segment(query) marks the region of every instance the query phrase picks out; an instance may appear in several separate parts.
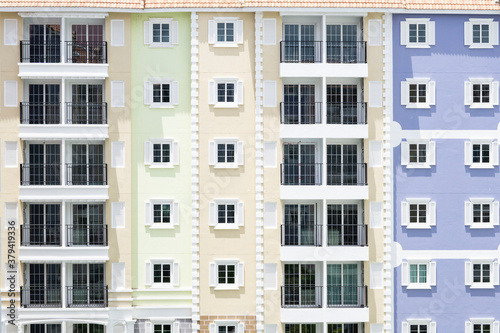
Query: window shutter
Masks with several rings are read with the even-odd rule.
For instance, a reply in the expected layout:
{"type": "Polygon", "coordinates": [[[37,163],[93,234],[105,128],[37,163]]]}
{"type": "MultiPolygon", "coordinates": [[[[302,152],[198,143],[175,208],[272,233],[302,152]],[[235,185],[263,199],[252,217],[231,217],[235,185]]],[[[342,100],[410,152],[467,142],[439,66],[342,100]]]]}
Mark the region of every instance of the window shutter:
{"type": "Polygon", "coordinates": [[[179,262],[174,262],[173,265],[173,285],[175,286],[179,286],[180,282],[180,271],[179,262]]]}
{"type": "Polygon", "coordinates": [[[491,41],[492,45],[499,45],[499,22],[498,22],[495,21],[491,23],[491,41]]]}
{"type": "Polygon", "coordinates": [[[471,105],[472,103],[472,83],[469,81],[465,81],[464,84],[464,105],[471,105]]]}
{"type": "Polygon", "coordinates": [[[215,165],[216,159],[216,145],[214,141],[210,141],[209,144],[209,165],[215,165]]]}
{"type": "Polygon", "coordinates": [[[472,323],[470,321],[466,321],[465,324],[465,333],[472,333],[472,323]]]}
{"type": "Polygon", "coordinates": [[[402,333],[409,333],[409,327],[408,322],[402,322],[402,333]]]}
{"type": "Polygon", "coordinates": [[[209,333],[217,333],[216,330],[216,324],[214,323],[210,323],[209,326],[209,333]]]}
{"type": "Polygon", "coordinates": [[[244,226],[244,203],[242,202],[238,202],[238,226],[244,226]]]}
{"type": "Polygon", "coordinates": [[[176,322],[173,323],[173,333],[180,333],[180,323],[176,321],[176,322]]]}
{"type": "Polygon", "coordinates": [[[401,21],[400,24],[400,44],[403,45],[407,45],[407,25],[406,21],[401,21]]]}
{"type": "Polygon", "coordinates": [[[238,263],[238,285],[241,287],[245,286],[244,285],[244,263],[238,263]]]}
{"type": "Polygon", "coordinates": [[[500,333],[500,322],[498,321],[494,321],[493,324],[493,333],[500,333]]]}
{"type": "Polygon", "coordinates": [[[264,81],[263,82],[263,107],[276,107],[277,105],[277,82],[273,80],[266,80],[264,81]]]}
{"type": "Polygon", "coordinates": [[[465,261],[465,285],[470,286],[472,283],[472,265],[470,261],[465,261]]]}
{"type": "Polygon", "coordinates": [[[112,202],[111,205],[111,222],[112,228],[124,228],[125,226],[125,203],[123,202],[112,202]]]}
{"type": "Polygon", "coordinates": [[[408,262],[402,262],[401,267],[401,280],[402,286],[408,286],[409,282],[409,266],[408,262]]]}
{"type": "Polygon", "coordinates": [[[145,224],[146,226],[150,226],[151,224],[151,203],[146,201],[144,211],[145,224]]]}
{"type": "Polygon", "coordinates": [[[264,144],[264,154],[263,158],[264,168],[277,167],[277,143],[274,141],[265,141],[264,144]]]}
{"type": "Polygon", "coordinates": [[[151,105],[152,103],[152,97],[153,93],[152,88],[152,83],[149,81],[145,81],[144,84],[144,104],[147,105],[151,105]]]}
{"type": "Polygon", "coordinates": [[[147,165],[151,165],[152,161],[152,143],[149,141],[145,141],[144,144],[144,164],[147,165]]]}
{"type": "Polygon", "coordinates": [[[263,19],[263,45],[276,45],[276,19],[263,19]]]}
{"type": "Polygon", "coordinates": [[[370,272],[369,270],[370,276],[370,289],[382,289],[383,287],[384,281],[383,268],[383,263],[370,263],[370,272]]]}
{"type": "Polygon", "coordinates": [[[4,22],[4,45],[18,45],[18,26],[17,19],[5,19],[4,22]]]}
{"type": "Polygon", "coordinates": [[[401,204],[401,225],[403,226],[407,226],[409,222],[408,202],[404,201],[402,201],[401,204]]]}
{"type": "Polygon", "coordinates": [[[151,268],[151,264],[150,262],[146,262],[145,265],[145,284],[146,286],[150,286],[152,283],[151,268]]]}
{"type": "Polygon", "coordinates": [[[177,81],[173,81],[171,85],[172,86],[171,97],[171,101],[173,105],[178,105],[179,103],[179,82],[177,81]]]}
{"type": "Polygon", "coordinates": [[[16,81],[4,81],[4,106],[7,107],[18,107],[18,82],[16,81]]]}
{"type": "Polygon", "coordinates": [[[436,286],[436,277],[437,279],[436,270],[436,263],[435,261],[431,261],[429,264],[429,284],[432,286],[436,286]]]}
{"type": "Polygon", "coordinates": [[[213,20],[209,20],[208,23],[208,43],[210,44],[214,44],[216,40],[216,22],[213,20]]]}
{"type": "Polygon", "coordinates": [[[179,212],[179,202],[175,201],[177,202],[173,202],[173,225],[178,226],[179,224],[179,217],[180,219],[179,212]]]}
{"type": "Polygon", "coordinates": [[[4,166],[7,168],[11,167],[14,168],[20,167],[18,165],[18,142],[16,141],[8,141],[4,142],[4,166]]]}
{"type": "Polygon", "coordinates": [[[117,290],[124,289],[125,287],[125,263],[112,263],[111,268],[112,286],[112,290],[117,290]]]}
{"type": "Polygon", "coordinates": [[[472,27],[471,22],[464,22],[464,45],[469,45],[469,47],[472,43],[472,27]]]}
{"type": "Polygon", "coordinates": [[[499,224],[499,220],[500,216],[499,211],[499,201],[494,201],[492,204],[492,221],[493,225],[498,226],[499,224]]]}
{"type": "Polygon", "coordinates": [[[115,141],[111,142],[111,167],[114,168],[124,168],[125,166],[125,143],[122,141],[115,141]]]}
{"type": "Polygon", "coordinates": [[[470,226],[472,223],[472,204],[470,201],[466,201],[465,204],[465,213],[464,211],[465,217],[465,224],[466,226],[470,226]]]}
{"type": "Polygon", "coordinates": [[[179,142],[177,141],[173,141],[172,144],[172,161],[173,165],[179,165],[179,142]]]}
{"type": "Polygon", "coordinates": [[[18,224],[17,222],[18,220],[18,203],[16,202],[6,202],[4,205],[4,213],[5,223],[6,229],[9,225],[8,222],[10,221],[14,221],[16,228],[18,224]]]}
{"type": "Polygon", "coordinates": [[[238,44],[242,44],[243,42],[243,20],[238,20],[237,23],[237,42],[238,44]]]}
{"type": "Polygon", "coordinates": [[[111,46],[124,46],[124,20],[111,20],[111,46]]]}
{"type": "Polygon", "coordinates": [[[408,92],[408,84],[406,81],[402,81],[401,84],[401,105],[408,105],[409,101],[408,92]]]}
{"type": "Polygon", "coordinates": [[[238,81],[237,84],[238,103],[239,105],[243,105],[244,103],[244,94],[243,85],[243,81],[238,81]]]}
{"type": "Polygon", "coordinates": [[[171,37],[172,44],[177,44],[179,43],[178,32],[178,21],[173,21],[172,24],[172,39],[171,37]]]}
{"type": "Polygon", "coordinates": [[[464,146],[465,165],[469,165],[469,167],[472,163],[472,143],[469,141],[465,141],[464,146]]]}
{"type": "Polygon", "coordinates": [[[149,43],[150,45],[150,25],[149,21],[144,21],[144,44],[148,45],[149,43]]]}
{"type": "Polygon", "coordinates": [[[498,261],[494,261],[492,266],[492,270],[493,284],[495,285],[499,285],[499,263],[498,261]]]}
{"type": "Polygon", "coordinates": [[[431,322],[430,325],[430,333],[436,333],[436,322],[431,322]]]}
{"type": "Polygon", "coordinates": [[[409,161],[409,145],[407,141],[403,141],[402,143],[401,141],[401,165],[405,166],[408,165],[409,161]]]}
{"type": "Polygon", "coordinates": [[[430,141],[429,144],[429,164],[431,165],[435,165],[436,163],[436,142],[434,141],[430,141]]]}
{"type": "Polygon", "coordinates": [[[277,264],[273,263],[265,263],[264,266],[264,276],[263,278],[264,290],[276,290],[277,288],[277,264]]]}
{"type": "Polygon", "coordinates": [[[436,224],[436,203],[435,201],[431,201],[430,203],[429,201],[429,225],[431,226],[435,226],[436,224]]]}
{"type": "Polygon", "coordinates": [[[429,81],[428,86],[429,92],[428,90],[429,100],[429,105],[435,105],[436,103],[436,85],[435,81],[429,81]]]}
{"type": "Polygon", "coordinates": [[[244,144],[242,141],[238,141],[237,146],[238,144],[237,153],[238,161],[238,165],[244,165],[244,144]]]}
{"type": "Polygon", "coordinates": [[[209,285],[210,287],[214,287],[216,286],[217,276],[216,264],[214,263],[210,263],[209,266],[209,285]]]}
{"type": "Polygon", "coordinates": [[[124,107],[125,105],[125,82],[123,81],[111,81],[111,107],[124,107]]]}
{"type": "Polygon", "coordinates": [[[499,105],[499,82],[497,81],[493,81],[491,85],[491,89],[492,103],[494,105],[499,105]]]}
{"type": "Polygon", "coordinates": [[[427,30],[428,34],[427,38],[429,46],[430,45],[435,45],[435,21],[429,21],[427,30]]]}
{"type": "Polygon", "coordinates": [[[277,203],[275,202],[264,202],[264,218],[263,216],[264,222],[264,228],[276,228],[277,226],[277,203]]]}
{"type": "Polygon", "coordinates": [[[239,322],[241,323],[238,323],[238,333],[244,333],[245,329],[245,324],[243,322],[239,322]]]}
{"type": "Polygon", "coordinates": [[[368,46],[378,46],[382,45],[382,27],[381,20],[368,20],[368,46]]]}
{"type": "Polygon", "coordinates": [[[215,81],[209,81],[209,105],[214,105],[216,100],[216,86],[215,81]]]}
{"type": "Polygon", "coordinates": [[[209,226],[214,226],[216,225],[217,217],[217,206],[215,202],[210,202],[209,205],[209,226]]]}
{"type": "Polygon", "coordinates": [[[145,332],[148,333],[153,333],[153,326],[151,322],[146,322],[145,325],[145,332]]]}
{"type": "Polygon", "coordinates": [[[497,165],[499,164],[499,158],[498,145],[498,141],[493,141],[491,145],[491,150],[492,150],[491,154],[492,158],[492,164],[496,166],[497,165]]]}

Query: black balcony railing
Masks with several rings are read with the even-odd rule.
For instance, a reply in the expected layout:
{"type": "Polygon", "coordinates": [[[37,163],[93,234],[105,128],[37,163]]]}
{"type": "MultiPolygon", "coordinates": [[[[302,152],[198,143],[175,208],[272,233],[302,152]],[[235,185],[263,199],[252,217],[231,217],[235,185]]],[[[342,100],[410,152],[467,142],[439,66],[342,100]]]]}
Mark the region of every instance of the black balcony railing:
{"type": "Polygon", "coordinates": [[[60,42],[56,41],[50,42],[40,42],[20,41],[20,63],[61,63],[61,46],[60,42]]]}
{"type": "Polygon", "coordinates": [[[108,246],[108,232],[107,225],[103,224],[87,225],[78,225],[75,224],[71,225],[67,225],[67,246],[108,246]]]}
{"type": "Polygon", "coordinates": [[[32,164],[26,163],[20,165],[20,183],[22,186],[43,185],[61,185],[61,176],[60,178],[61,164],[32,164]]]}
{"type": "Polygon", "coordinates": [[[107,164],[67,164],[67,185],[107,185],[107,164]]]}
{"type": "Polygon", "coordinates": [[[353,164],[327,164],[327,185],[349,185],[362,186],[367,185],[366,163],[355,163],[353,164]]]}
{"type": "Polygon", "coordinates": [[[65,41],[66,49],[66,59],[67,63],[85,63],[102,64],[107,63],[107,42],[103,41],[65,41]]]}
{"type": "Polygon", "coordinates": [[[322,163],[282,163],[281,166],[281,185],[322,185],[322,163]]]}
{"type": "Polygon", "coordinates": [[[310,224],[283,224],[281,227],[281,246],[321,246],[322,242],[322,225],[310,224]]]}
{"type": "Polygon", "coordinates": [[[282,63],[318,63],[322,62],[322,41],[280,41],[280,58],[282,63]]]}
{"type": "Polygon", "coordinates": [[[327,224],[327,240],[328,246],[368,246],[367,225],[349,224],[327,224]]]}
{"type": "Polygon", "coordinates": [[[322,286],[308,285],[286,285],[281,287],[281,304],[283,308],[322,308],[322,299],[323,295],[322,290],[323,290],[322,286]]]}
{"type": "Polygon", "coordinates": [[[366,41],[346,41],[342,42],[336,41],[326,41],[326,57],[327,63],[366,63],[366,41]]]}
{"type": "Polygon", "coordinates": [[[66,105],[66,120],[67,124],[107,124],[107,103],[75,103],[68,102],[66,105]]]}
{"type": "Polygon", "coordinates": [[[327,307],[367,307],[367,286],[349,286],[327,285],[327,307]]]}
{"type": "Polygon", "coordinates": [[[321,102],[306,103],[282,102],[281,101],[280,106],[281,124],[316,124],[321,123],[321,102]]]}
{"type": "Polygon", "coordinates": [[[327,124],[367,124],[367,112],[366,103],[362,102],[354,103],[332,103],[328,102],[327,105],[327,109],[326,114],[327,124]]]}
{"type": "Polygon", "coordinates": [[[20,226],[21,236],[21,246],[61,246],[61,239],[60,224],[52,224],[34,225],[26,224],[20,226]]]}
{"type": "Polygon", "coordinates": [[[61,296],[61,285],[48,285],[46,286],[20,286],[21,300],[21,306],[27,308],[58,307],[62,307],[61,296]]]}
{"type": "Polygon", "coordinates": [[[108,307],[108,286],[91,286],[85,285],[83,286],[67,286],[67,306],[75,308],[80,307],[108,307]]]}
{"type": "Polygon", "coordinates": [[[20,102],[20,124],[61,124],[60,109],[60,103],[38,103],[20,102]]]}

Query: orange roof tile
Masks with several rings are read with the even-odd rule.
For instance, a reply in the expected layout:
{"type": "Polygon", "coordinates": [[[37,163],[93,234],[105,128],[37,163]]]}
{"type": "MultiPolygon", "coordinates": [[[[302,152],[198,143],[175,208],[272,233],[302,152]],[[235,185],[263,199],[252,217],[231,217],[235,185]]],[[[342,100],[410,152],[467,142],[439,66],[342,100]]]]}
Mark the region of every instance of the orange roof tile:
{"type": "Polygon", "coordinates": [[[145,7],[146,9],[157,8],[243,8],[243,0],[146,0],[145,7]]]}
{"type": "Polygon", "coordinates": [[[67,7],[98,8],[142,9],[144,6],[144,0],[0,0],[0,7],[67,7]]]}
{"type": "Polygon", "coordinates": [[[403,8],[404,6],[402,0],[329,0],[247,0],[245,3],[245,7],[288,7],[286,8],[295,7],[305,7],[312,8],[310,7],[325,8],[403,8]]]}
{"type": "Polygon", "coordinates": [[[495,2],[495,0],[406,0],[406,4],[405,8],[413,10],[417,9],[428,10],[500,10],[500,5],[495,2]]]}

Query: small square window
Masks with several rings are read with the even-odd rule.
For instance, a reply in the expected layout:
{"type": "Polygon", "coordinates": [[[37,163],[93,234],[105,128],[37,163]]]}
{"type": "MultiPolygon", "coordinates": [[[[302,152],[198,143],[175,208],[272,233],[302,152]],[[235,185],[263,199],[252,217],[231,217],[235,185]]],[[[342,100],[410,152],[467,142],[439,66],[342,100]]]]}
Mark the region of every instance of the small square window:
{"type": "Polygon", "coordinates": [[[412,163],[420,163],[425,164],[427,161],[427,145],[425,144],[409,144],[409,162],[412,163]]]}
{"type": "Polygon", "coordinates": [[[232,143],[218,143],[217,146],[217,163],[235,163],[235,150],[236,144],[232,143]]]}
{"type": "Polygon", "coordinates": [[[428,333],[428,325],[426,324],[410,324],[410,333],[428,333]]]}
{"type": "Polygon", "coordinates": [[[473,89],[473,93],[472,95],[473,99],[472,102],[475,104],[489,104],[490,102],[490,84],[474,84],[472,85],[473,89]]]}
{"type": "Polygon", "coordinates": [[[475,44],[489,44],[490,42],[490,24],[472,24],[472,43],[475,44]]]}
{"type": "Polygon", "coordinates": [[[153,204],[153,223],[156,224],[171,223],[171,205],[169,204],[153,204]]]}
{"type": "Polygon", "coordinates": [[[218,328],[218,333],[235,333],[236,331],[236,325],[219,325],[218,328]]]}
{"type": "Polygon", "coordinates": [[[472,147],[472,163],[475,164],[489,164],[490,162],[490,144],[473,144],[472,147]]]}
{"type": "Polygon", "coordinates": [[[418,23],[410,23],[412,24],[408,24],[409,34],[409,43],[426,43],[426,24],[424,23],[416,24],[418,23]]]}
{"type": "Polygon", "coordinates": [[[428,264],[411,264],[409,265],[410,269],[410,284],[427,284],[427,273],[428,267],[427,269],[428,264]]]}
{"type": "Polygon", "coordinates": [[[472,222],[475,224],[490,224],[491,220],[491,204],[489,203],[474,203],[473,205],[472,203],[473,213],[473,217],[472,222]]]}
{"type": "Polygon", "coordinates": [[[401,45],[405,45],[407,49],[408,48],[429,48],[430,46],[435,44],[435,22],[430,20],[429,18],[408,18],[401,22],[401,45]]]}
{"type": "Polygon", "coordinates": [[[170,155],[171,147],[170,143],[154,143],[153,146],[153,163],[170,163],[170,155]]]}
{"type": "MultiPolygon", "coordinates": [[[[171,264],[154,264],[153,267],[153,283],[166,284],[172,283],[171,282],[171,264]]],[[[156,329],[156,324],[155,326],[155,331],[156,329]]]]}
{"type": "Polygon", "coordinates": [[[232,285],[236,284],[236,265],[234,264],[219,264],[218,263],[217,268],[218,285],[232,285]]]}
{"type": "Polygon", "coordinates": [[[410,84],[409,87],[409,102],[412,103],[426,103],[427,99],[427,85],[425,84],[410,84]]]}
{"type": "Polygon", "coordinates": [[[153,84],[153,103],[170,103],[170,85],[169,83],[166,83],[162,84],[153,84]]]}
{"type": "Polygon", "coordinates": [[[231,43],[235,42],[235,23],[233,22],[218,22],[217,25],[217,42],[222,42],[231,43]]]}
{"type": "Polygon", "coordinates": [[[145,34],[145,44],[149,44],[150,47],[173,47],[174,30],[173,26],[175,22],[170,18],[150,18],[149,21],[149,30],[147,34],[145,34]]]}
{"type": "Polygon", "coordinates": [[[153,43],[169,43],[170,41],[170,24],[166,23],[154,23],[152,26],[152,33],[153,43]]]}
{"type": "Polygon", "coordinates": [[[490,284],[491,282],[491,264],[487,263],[476,263],[478,264],[473,264],[473,284],[490,284]]]}
{"type": "Polygon", "coordinates": [[[428,108],[432,105],[435,105],[435,82],[428,79],[420,78],[409,78],[401,82],[401,104],[406,106],[408,108],[428,108]]]}
{"type": "Polygon", "coordinates": [[[465,22],[464,27],[464,44],[472,48],[492,48],[496,45],[498,45],[499,24],[498,22],[488,18],[472,18],[465,22]]]}
{"type": "Polygon", "coordinates": [[[234,103],[235,101],[235,83],[233,82],[219,82],[221,83],[217,83],[217,103],[234,103]]]}
{"type": "Polygon", "coordinates": [[[409,223],[412,224],[418,224],[423,223],[423,224],[427,223],[427,204],[409,204],[409,223]]]}
{"type": "Polygon", "coordinates": [[[218,216],[217,223],[222,224],[235,224],[236,204],[218,204],[217,206],[218,216]]]}
{"type": "Polygon", "coordinates": [[[473,333],[492,333],[491,326],[490,324],[474,324],[473,327],[473,333]]]}

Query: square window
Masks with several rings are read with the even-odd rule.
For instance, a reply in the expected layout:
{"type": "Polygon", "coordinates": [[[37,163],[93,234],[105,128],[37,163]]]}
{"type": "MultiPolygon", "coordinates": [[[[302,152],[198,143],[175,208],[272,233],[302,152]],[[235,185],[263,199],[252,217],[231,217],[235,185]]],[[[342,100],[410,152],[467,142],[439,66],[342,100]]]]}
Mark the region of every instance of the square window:
{"type": "Polygon", "coordinates": [[[409,43],[426,43],[426,24],[422,23],[418,24],[414,23],[415,24],[410,24],[408,25],[409,33],[409,43]]]}
{"type": "Polygon", "coordinates": [[[236,205],[234,204],[218,204],[217,206],[218,216],[217,223],[222,224],[234,224],[235,222],[236,205]]]}
{"type": "Polygon", "coordinates": [[[405,45],[407,49],[408,48],[429,48],[430,46],[435,44],[435,22],[430,20],[429,18],[408,18],[401,22],[401,45],[405,45]]]}
{"type": "Polygon", "coordinates": [[[427,333],[428,331],[428,325],[426,324],[410,324],[410,333],[427,333]]]}
{"type": "Polygon", "coordinates": [[[422,78],[407,78],[406,80],[401,82],[401,104],[406,106],[406,108],[428,108],[432,105],[435,105],[435,81],[430,81],[430,79],[422,78]]]}
{"type": "Polygon", "coordinates": [[[153,103],[170,103],[170,83],[164,83],[162,84],[153,84],[153,103]]]}
{"type": "Polygon", "coordinates": [[[410,284],[427,284],[427,264],[411,264],[409,265],[410,269],[410,284]]]}
{"type": "Polygon", "coordinates": [[[217,267],[217,275],[218,279],[217,279],[219,286],[220,284],[225,285],[234,285],[236,282],[236,265],[234,264],[218,264],[217,267]]]}
{"type": "Polygon", "coordinates": [[[153,267],[153,283],[167,284],[171,283],[171,264],[165,264],[154,264],[153,267]]]}
{"type": "Polygon", "coordinates": [[[491,333],[491,325],[489,324],[474,324],[473,327],[473,333],[491,333]]]}
{"type": "Polygon", "coordinates": [[[427,161],[427,155],[426,157],[427,151],[427,145],[425,144],[409,144],[409,162],[412,163],[426,163],[427,161]]]}
{"type": "Polygon", "coordinates": [[[409,207],[409,214],[410,218],[408,222],[416,224],[421,223],[427,223],[427,204],[410,204],[409,207]]]}
{"type": "Polygon", "coordinates": [[[473,24],[472,27],[472,40],[473,44],[489,44],[490,42],[490,24],[473,24]]]}
{"type": "Polygon", "coordinates": [[[171,221],[171,205],[169,204],[153,204],[153,223],[157,223],[159,224],[166,223],[170,223],[171,221]]]}
{"type": "Polygon", "coordinates": [[[236,325],[219,325],[218,328],[218,333],[235,333],[236,331],[236,325]]]}
{"type": "Polygon", "coordinates": [[[170,30],[170,24],[166,23],[160,24],[162,23],[154,23],[152,26],[152,33],[153,43],[169,43],[170,39],[170,34],[169,36],[170,30]]]}
{"type": "Polygon", "coordinates": [[[473,144],[472,147],[472,163],[475,164],[489,164],[490,162],[490,144],[473,144]]]}
{"type": "Polygon", "coordinates": [[[221,83],[217,83],[217,103],[234,103],[235,101],[235,83],[233,82],[219,82],[221,83]]]}
{"type": "Polygon", "coordinates": [[[170,163],[170,155],[171,145],[168,143],[154,143],[153,146],[153,163],[170,163]]]}
{"type": "Polygon", "coordinates": [[[228,43],[233,43],[235,40],[235,23],[233,22],[218,22],[217,25],[217,42],[228,43]]]}
{"type": "Polygon", "coordinates": [[[473,217],[472,222],[475,223],[480,224],[484,223],[489,224],[491,221],[491,204],[489,203],[475,203],[472,205],[473,211],[473,217]]]}
{"type": "Polygon", "coordinates": [[[149,36],[147,35],[149,39],[144,41],[151,47],[169,47],[173,46],[172,40],[174,31],[173,30],[173,19],[165,18],[150,18],[149,21],[149,36]]]}
{"type": "Polygon", "coordinates": [[[473,84],[472,87],[473,87],[472,96],[472,102],[475,104],[489,104],[490,102],[490,84],[473,84]]]}
{"type": "Polygon", "coordinates": [[[233,143],[218,143],[217,146],[217,163],[235,163],[235,146],[237,146],[233,143]]]}
{"type": "Polygon", "coordinates": [[[473,264],[473,284],[490,284],[491,282],[491,276],[490,272],[491,268],[491,264],[487,263],[477,263],[473,264]]]}

